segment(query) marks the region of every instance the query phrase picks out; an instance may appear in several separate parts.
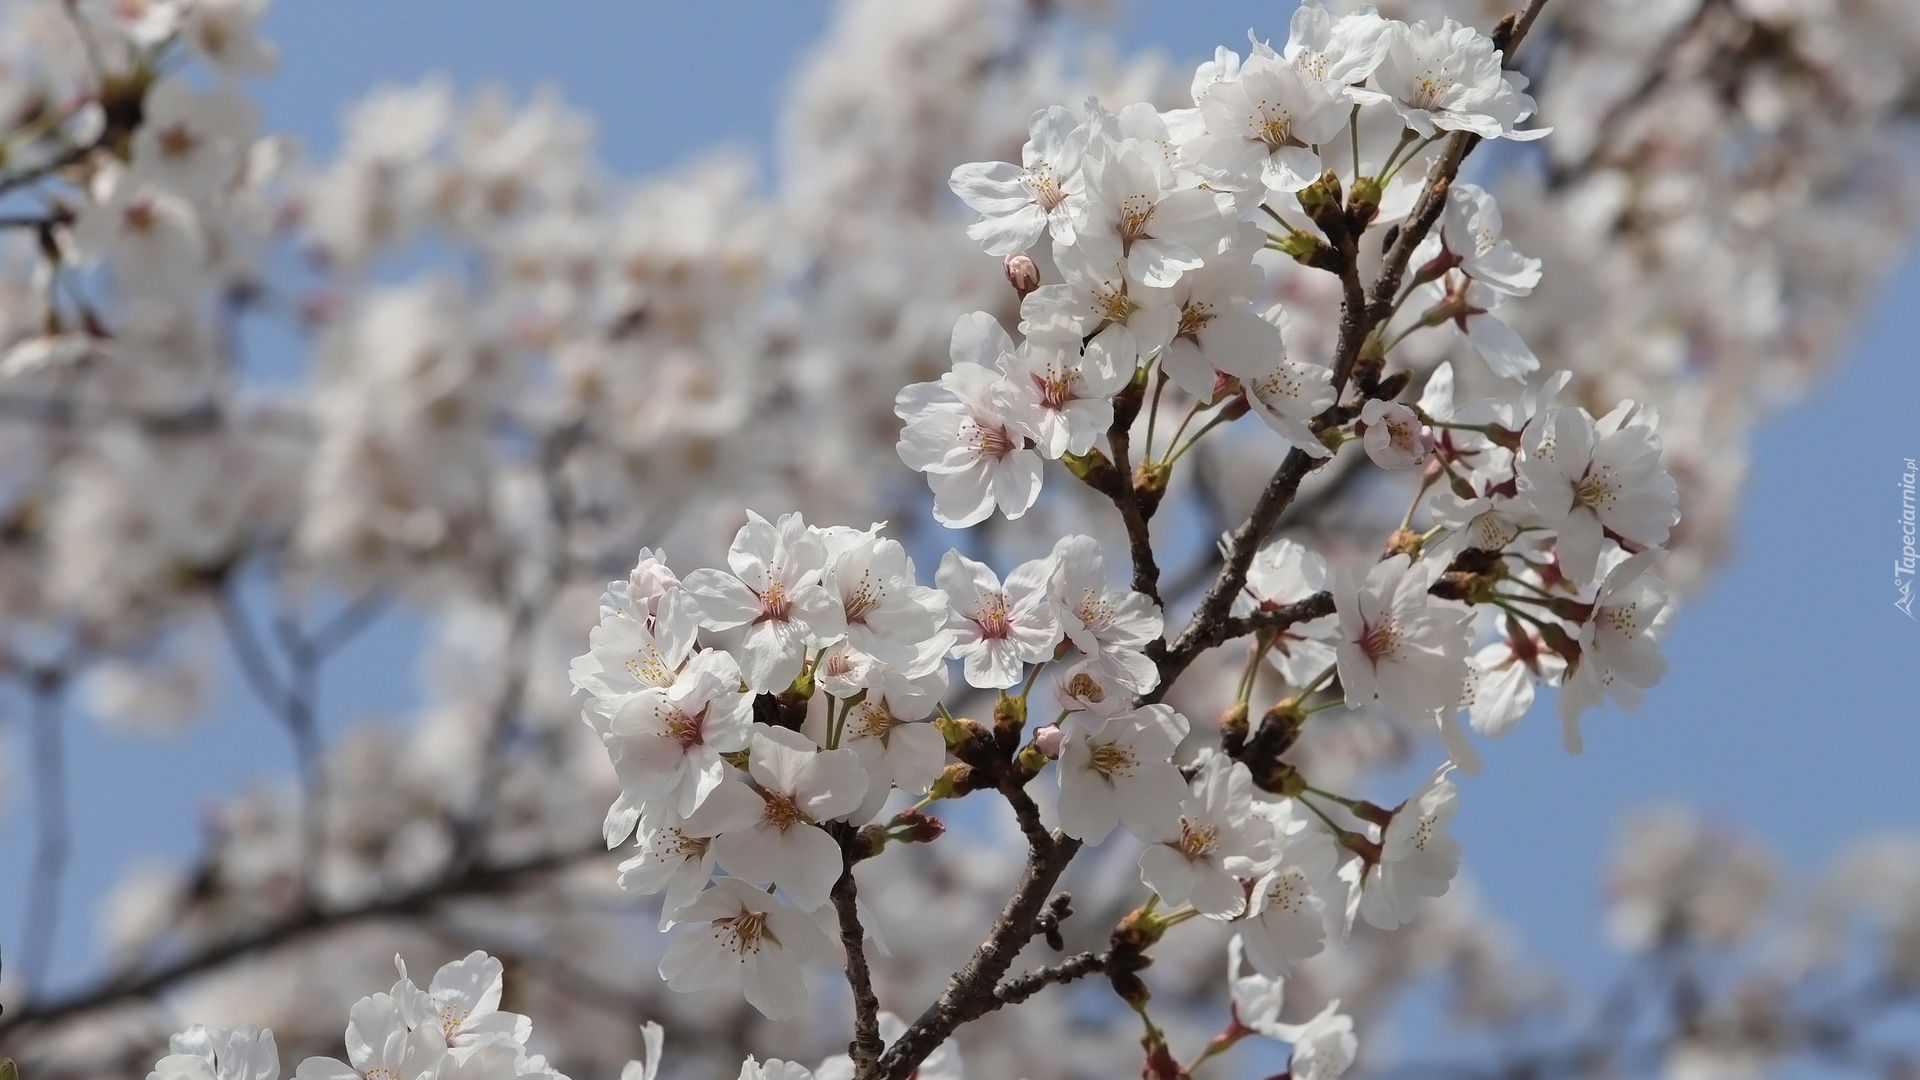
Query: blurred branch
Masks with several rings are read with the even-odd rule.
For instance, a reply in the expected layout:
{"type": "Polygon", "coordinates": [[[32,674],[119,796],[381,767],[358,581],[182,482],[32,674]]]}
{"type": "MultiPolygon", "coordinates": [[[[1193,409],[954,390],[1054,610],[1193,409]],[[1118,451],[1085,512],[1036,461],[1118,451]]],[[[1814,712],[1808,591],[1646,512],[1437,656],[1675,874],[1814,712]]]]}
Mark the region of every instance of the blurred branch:
{"type": "Polygon", "coordinates": [[[99,139],[73,146],[45,162],[16,172],[0,175],[0,196],[20,188],[33,184],[83,159],[100,145],[99,139]]]}
{"type": "Polygon", "coordinates": [[[312,903],[315,877],[325,836],[324,779],[314,701],[316,662],[308,650],[295,651],[289,659],[290,675],[282,682],[235,594],[234,579],[230,576],[220,592],[217,604],[223,628],[248,685],[271,714],[285,728],[292,743],[301,787],[301,834],[300,879],[304,903],[312,903]]]}
{"type": "Polygon", "coordinates": [[[190,977],[210,972],[235,960],[354,924],[382,918],[428,914],[449,901],[496,892],[524,878],[536,877],[605,855],[605,843],[597,833],[584,843],[509,862],[460,869],[425,885],[364,903],[336,909],[306,908],[279,922],[193,950],[155,968],[125,971],[66,996],[42,1002],[29,1001],[0,1015],[0,1038],[29,1026],[40,1026],[129,1001],[155,997],[190,977]]]}
{"type": "MultiPolygon", "coordinates": [[[[475,807],[455,824],[457,858],[468,861],[480,858],[479,844],[496,808],[494,797],[504,766],[504,759],[518,725],[517,717],[524,700],[534,628],[566,581],[571,567],[570,549],[574,508],[563,470],[568,457],[586,436],[586,428],[576,421],[543,433],[539,440],[538,461],[549,519],[554,532],[542,582],[506,604],[511,613],[500,693],[489,716],[475,807]]],[[[511,598],[515,590],[512,581],[498,583],[503,598],[511,598]]]]}
{"type": "Polygon", "coordinates": [[[1549,189],[1558,189],[1586,175],[1613,149],[1611,142],[1618,134],[1625,120],[1655,95],[1669,80],[1684,70],[1676,61],[1686,45],[1712,26],[1725,0],[1701,0],[1692,17],[1666,37],[1648,60],[1639,80],[1627,94],[1608,107],[1597,124],[1591,147],[1575,161],[1567,163],[1548,162],[1546,180],[1549,189]]]}
{"type": "Polygon", "coordinates": [[[27,893],[20,972],[29,994],[42,986],[51,961],[59,927],[60,894],[70,851],[71,836],[62,710],[68,674],[59,668],[34,671],[29,687],[31,696],[30,737],[32,747],[36,842],[27,893]]]}

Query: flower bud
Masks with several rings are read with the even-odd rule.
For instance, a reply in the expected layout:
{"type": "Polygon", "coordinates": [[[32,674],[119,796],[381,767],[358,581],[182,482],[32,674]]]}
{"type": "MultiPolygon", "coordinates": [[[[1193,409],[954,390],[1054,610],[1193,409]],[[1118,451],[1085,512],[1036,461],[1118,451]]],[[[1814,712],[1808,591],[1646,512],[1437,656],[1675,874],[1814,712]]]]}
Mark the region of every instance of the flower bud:
{"type": "Polygon", "coordinates": [[[1022,300],[1041,285],[1041,276],[1038,266],[1025,251],[1012,253],[1004,258],[1003,267],[1006,279],[1022,300]]]}
{"type": "Polygon", "coordinates": [[[1057,760],[1063,739],[1062,729],[1058,725],[1050,724],[1036,730],[1033,738],[1034,746],[1049,760],[1057,760]]]}
{"type": "Polygon", "coordinates": [[[917,810],[907,809],[896,816],[893,826],[897,839],[910,843],[930,843],[945,833],[944,824],[938,819],[917,810]]]}
{"type": "Polygon", "coordinates": [[[632,600],[637,605],[644,605],[650,614],[657,613],[657,600],[671,589],[679,587],[681,581],[651,549],[643,549],[635,566],[630,572],[629,579],[632,600]]]}

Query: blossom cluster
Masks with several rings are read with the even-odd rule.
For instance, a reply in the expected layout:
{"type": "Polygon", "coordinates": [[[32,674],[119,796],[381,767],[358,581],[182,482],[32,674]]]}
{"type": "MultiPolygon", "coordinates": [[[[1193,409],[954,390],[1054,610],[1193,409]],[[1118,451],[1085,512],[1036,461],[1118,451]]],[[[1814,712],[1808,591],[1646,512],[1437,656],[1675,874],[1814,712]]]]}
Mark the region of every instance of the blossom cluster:
{"type": "MultiPolygon", "coordinates": [[[[1823,364],[1905,237],[1906,161],[1886,151],[1911,92],[1913,11],[1905,5],[1670,4],[1622,18],[1616,5],[1546,5],[1529,89],[1481,36],[1414,2],[1341,20],[1310,5],[1286,46],[1220,56],[1176,89],[1146,60],[1080,63],[1029,20],[1040,7],[971,0],[848,0],[784,106],[789,145],[779,192],[755,192],[751,165],[725,158],[628,185],[591,157],[588,119],[548,95],[463,94],[441,81],[376,90],[348,112],[338,152],[304,161],[257,127],[248,92],[273,67],[260,0],[21,1],[0,12],[0,98],[8,107],[0,312],[8,490],[0,570],[9,681],[71,665],[87,710],[117,726],[174,728],[203,708],[221,665],[213,606],[281,586],[290,612],[331,591],[417,606],[437,627],[417,723],[358,728],[314,762],[315,794],[262,785],[212,810],[196,866],[140,869],[115,890],[103,926],[113,964],[198,955],[233,935],[456,880],[475,857],[561,866],[628,779],[550,674],[592,622],[593,598],[642,541],[713,563],[746,505],[802,507],[812,521],[893,519],[899,405],[946,520],[1030,511],[967,554],[1045,555],[1061,533],[1093,533],[1118,572],[1113,515],[1069,484],[1038,494],[1046,459],[1098,478],[1103,434],[1136,411],[1165,434],[1185,407],[1207,435],[1154,452],[1137,421],[1124,425],[1151,465],[1177,467],[1165,515],[1203,474],[1227,513],[1266,483],[1275,442],[1359,475],[1338,509],[1258,551],[1230,612],[1252,641],[1247,693],[1217,649],[1161,693],[1194,720],[1171,753],[1188,803],[1256,808],[1223,812],[1253,852],[1223,875],[1186,858],[1165,822],[1111,842],[1147,848],[1141,872],[1197,910],[1234,880],[1262,912],[1306,895],[1331,919],[1319,970],[1287,969],[1294,1004],[1340,996],[1363,1019],[1416,966],[1473,966],[1477,1001],[1512,999],[1495,928],[1456,884],[1373,965],[1348,962],[1339,931],[1350,912],[1355,955],[1450,874],[1451,847],[1401,870],[1368,863],[1436,826],[1473,754],[1449,701],[1483,735],[1508,730],[1543,687],[1570,713],[1653,684],[1670,590],[1696,585],[1721,550],[1753,420],[1823,364]],[[1419,199],[1446,131],[1525,138],[1532,90],[1557,131],[1520,169],[1455,180],[1378,347],[1427,392],[1333,399],[1339,302],[1325,207],[1376,206],[1359,251],[1367,269],[1419,199]],[[1454,767],[1398,809],[1333,798],[1408,744],[1367,734],[1419,726],[1446,734],[1454,767]],[[1270,729],[1307,731],[1287,757],[1324,795],[1221,745],[1201,717],[1277,700],[1270,729]],[[254,385],[254,328],[275,320],[315,343],[310,370],[296,387],[254,385]],[[962,168],[957,187],[982,219],[969,242],[944,195],[955,162],[1006,155],[1028,137],[1034,161],[962,168]],[[1362,561],[1417,472],[1424,494],[1380,569],[1362,561]],[[1111,321],[1078,282],[1103,259],[1137,311],[1111,321]],[[894,397],[947,366],[954,317],[970,309],[963,370],[894,397]],[[1352,699],[1383,715],[1326,725],[1314,711],[1352,699]],[[417,274],[419,239],[467,272],[417,274]],[[1591,468],[1560,453],[1591,430],[1591,468]],[[1341,104],[1295,94],[1303,75],[1341,104]]],[[[982,716],[995,689],[1038,711],[1018,741],[1050,824],[1101,800],[1052,799],[1106,711],[1122,715],[1187,598],[1169,589],[1161,629],[1135,645],[1054,646],[1029,694],[1038,643],[943,646],[950,714],[982,716]]],[[[890,871],[861,881],[869,926],[925,908],[873,963],[884,996],[912,1016],[994,916],[1019,868],[1019,835],[964,835],[889,847],[890,871]]],[[[534,909],[610,985],[652,968],[659,951],[623,908],[578,903],[575,877],[525,875],[501,912],[534,909]]],[[[914,771],[867,770],[869,796],[963,788],[980,735],[934,706],[902,730],[914,771]]],[[[1750,898],[1739,874],[1660,891],[1698,843],[1626,883],[1636,944],[1750,898]]],[[[283,973],[215,966],[177,1006],[196,1016],[244,1015],[312,1035],[283,973]]],[[[968,1050],[1024,1065],[1069,1028],[1078,998],[1057,991],[1000,1014],[968,1050]]],[[[424,948],[413,919],[297,934],[303,971],[348,972],[365,951],[424,948]]],[[[111,1001],[65,1032],[6,1033],[85,1073],[157,1028],[90,1021],[131,1011],[111,1001]]],[[[1261,930],[1245,915],[1194,922],[1191,955],[1159,957],[1155,986],[1221,985],[1213,955],[1235,933],[1264,978],[1261,930]]],[[[699,610],[688,663],[760,665],[775,700],[787,643],[707,627],[699,610]]],[[[580,1017],[560,1012],[569,1053],[618,1063],[626,1050],[580,1017]]],[[[1070,882],[1085,911],[1134,904],[1133,873],[1070,882]]],[[[656,1016],[704,1024],[710,998],[657,995],[656,1016]]],[[[751,736],[717,775],[755,791],[751,736]]],[[[775,730],[799,711],[755,694],[753,716],[775,730]]],[[[1488,0],[1449,12],[1490,28],[1509,5],[1488,0]]],[[[1075,1061],[1131,1047],[1079,1033],[1075,1061]]],[[[1154,1021],[1190,1037],[1172,993],[1154,1021]]],[[[950,624],[967,591],[935,577],[950,624]]],[[[302,977],[301,1001],[349,982],[302,977]]],[[[829,704],[816,680],[802,735],[829,704]]],[[[684,874],[669,910],[709,880],[684,874]]],[[[637,831],[649,800],[621,794],[637,831]]]]}
{"type": "MultiPolygon", "coordinates": [[[[988,311],[955,323],[948,374],[899,393],[900,459],[930,478],[935,519],[952,528],[1024,515],[1038,500],[1044,460],[1062,459],[1085,481],[1118,457],[1149,386],[1144,474],[1163,483],[1182,452],[1220,424],[1255,411],[1300,454],[1323,460],[1355,441],[1381,470],[1418,470],[1414,501],[1383,558],[1361,572],[1282,539],[1260,551],[1235,592],[1235,613],[1251,625],[1321,597],[1325,612],[1281,620],[1255,638],[1251,663],[1271,659],[1291,692],[1264,715],[1251,743],[1287,744],[1316,711],[1373,706],[1437,727],[1451,759],[1394,809],[1318,789],[1274,754],[1248,764],[1249,676],[1221,747],[1189,746],[1190,721],[1158,699],[1168,634],[1155,597],[1112,585],[1098,541],[1074,534],[1005,574],[951,549],[927,588],[901,542],[864,530],[749,515],[720,568],[678,575],[652,550],[601,598],[601,621],[572,675],[623,786],[604,828],[610,847],[636,833],[639,852],[620,867],[624,887],[666,894],[661,926],[694,925],[668,948],[660,972],[676,991],[737,981],[751,1004],[773,1019],[798,1013],[806,998],[802,962],[842,960],[826,914],[855,865],[897,842],[936,842],[944,829],[923,808],[968,793],[989,746],[1006,758],[992,781],[1018,810],[1026,784],[1052,770],[1060,835],[1097,845],[1120,827],[1143,845],[1139,878],[1175,915],[1232,922],[1258,974],[1232,980],[1238,995],[1279,994],[1275,976],[1323,949],[1328,923],[1397,929],[1455,876],[1460,850],[1446,832],[1458,795],[1451,774],[1479,767],[1455,714],[1496,735],[1520,720],[1541,680],[1559,686],[1569,749],[1579,749],[1577,716],[1607,694],[1630,706],[1661,676],[1667,595],[1649,571],[1678,518],[1676,485],[1661,465],[1655,416],[1628,402],[1602,418],[1556,401],[1565,377],[1456,406],[1450,366],[1432,370],[1417,404],[1395,400],[1409,379],[1348,381],[1352,369],[1288,358],[1283,307],[1256,316],[1261,250],[1284,251],[1307,265],[1353,258],[1353,236],[1412,210],[1389,186],[1427,187],[1419,155],[1451,131],[1520,138],[1532,105],[1488,38],[1450,22],[1437,29],[1304,6],[1284,49],[1220,54],[1195,75],[1193,109],[1039,110],[1021,164],[962,165],[951,185],[984,218],[970,230],[1022,296],[1019,345],[988,311]],[[1168,382],[1214,415],[1184,444],[1153,458],[1152,429],[1168,382]],[[946,710],[950,660],[971,688],[999,692],[991,729],[946,710]],[[1043,673],[1046,680],[1049,723],[1027,723],[1043,673]],[[1028,249],[1050,235],[1053,285],[1028,249]],[[1250,217],[1258,207],[1290,231],[1273,235],[1250,217]],[[1408,529],[1424,505],[1432,527],[1408,529]]],[[[1501,377],[1522,379],[1538,362],[1489,308],[1536,285],[1540,268],[1501,238],[1498,208],[1483,189],[1457,182],[1400,300],[1423,294],[1431,306],[1391,338],[1390,321],[1374,329],[1379,367],[1402,336],[1453,324],[1501,377]]],[[[1330,1013],[1295,1042],[1298,1056],[1337,1032],[1351,1059],[1349,1024],[1330,1013]]],[[[846,947],[859,942],[852,889],[834,903],[846,947]]],[[[1115,502],[1140,498],[1132,475],[1115,502]]]]}
{"type": "MultiPolygon", "coordinates": [[[[1020,517],[1039,496],[1039,459],[1086,455],[1113,418],[1112,398],[1157,361],[1159,374],[1202,404],[1231,396],[1303,452],[1323,457],[1329,450],[1308,423],[1336,400],[1331,368],[1286,355],[1283,307],[1256,313],[1250,302],[1267,291],[1254,257],[1268,247],[1310,258],[1328,242],[1315,217],[1346,183],[1372,224],[1404,216],[1423,181],[1427,151],[1447,132],[1466,131],[1488,138],[1533,139],[1547,130],[1517,128],[1534,110],[1524,76],[1505,70],[1490,38],[1449,19],[1437,27],[1360,13],[1337,18],[1315,3],[1300,7],[1281,51],[1256,40],[1246,59],[1224,48],[1194,74],[1191,108],[1162,111],[1143,101],[1113,113],[1091,99],[1082,118],[1057,105],[1034,113],[1022,163],[973,163],[954,170],[951,188],[983,218],[968,230],[989,254],[1003,255],[1022,297],[1019,347],[979,317],[954,336],[953,369],[936,384],[908,387],[895,405],[906,426],[900,445],[902,460],[930,477],[937,519],[954,526],[974,524],[997,507],[1009,518],[1020,517]],[[1039,284],[1043,272],[1030,252],[1046,236],[1057,283],[1039,284]],[[1257,206],[1289,230],[1273,236],[1246,218],[1257,206]]],[[[1539,366],[1524,344],[1490,312],[1503,297],[1527,295],[1540,270],[1501,238],[1498,212],[1485,192],[1464,185],[1423,252],[1427,263],[1416,280],[1432,297],[1423,322],[1456,324],[1499,375],[1519,377],[1539,366]]]]}

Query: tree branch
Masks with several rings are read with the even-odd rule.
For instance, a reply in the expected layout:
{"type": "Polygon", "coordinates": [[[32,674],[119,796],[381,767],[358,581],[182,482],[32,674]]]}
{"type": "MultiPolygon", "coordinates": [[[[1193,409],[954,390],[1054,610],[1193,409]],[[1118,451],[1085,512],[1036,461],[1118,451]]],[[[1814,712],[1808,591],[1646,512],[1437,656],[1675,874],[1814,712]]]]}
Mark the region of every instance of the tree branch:
{"type": "MultiPolygon", "coordinates": [[[[1350,381],[1366,340],[1392,313],[1393,302],[1413,253],[1438,221],[1463,160],[1480,139],[1467,131],[1450,135],[1429,173],[1429,180],[1408,220],[1402,224],[1370,289],[1363,296],[1358,286],[1357,249],[1350,234],[1336,237],[1342,264],[1339,269],[1345,295],[1338,337],[1331,366],[1336,404],[1316,419],[1316,427],[1328,426],[1338,419],[1338,399],[1350,381]]],[[[1293,448],[1267,484],[1246,519],[1230,534],[1224,563],[1191,620],[1172,644],[1157,651],[1162,680],[1148,700],[1161,700],[1173,682],[1208,645],[1225,639],[1226,619],[1259,547],[1292,501],[1304,477],[1331,458],[1313,458],[1293,448]]],[[[1531,0],[1523,14],[1508,17],[1494,33],[1508,64],[1546,0],[1531,0]]],[[[1340,233],[1342,223],[1336,214],[1329,219],[1340,233]]]]}
{"type": "Polygon", "coordinates": [[[830,895],[838,917],[841,940],[846,956],[846,971],[855,1006],[854,1033],[849,1049],[857,1080],[869,1080],[876,1075],[881,1055],[885,1048],[879,1033],[878,1020],[879,1007],[864,949],[865,932],[858,914],[857,889],[851,861],[847,861],[830,895]]]}
{"type": "Polygon", "coordinates": [[[905,1080],[926,1057],[940,1046],[958,1027],[1000,1007],[1004,1003],[997,994],[998,982],[1038,930],[1038,919],[1056,882],[1081,847],[1081,842],[1056,832],[1045,849],[1031,849],[1021,882],[984,941],[961,970],[950,981],[937,1002],[928,1008],[881,1058],[879,1075],[887,1080],[905,1080]]]}
{"type": "Polygon", "coordinates": [[[36,845],[28,889],[23,934],[23,955],[20,967],[24,983],[30,994],[42,986],[51,962],[59,924],[60,897],[71,844],[65,749],[62,726],[62,706],[67,674],[56,670],[41,670],[32,674],[31,744],[33,753],[36,845]]]}
{"type": "Polygon", "coordinates": [[[524,878],[554,871],[597,856],[605,857],[605,842],[596,834],[588,843],[493,866],[471,867],[422,887],[341,909],[307,908],[280,922],[206,946],[158,967],[122,972],[67,996],[43,1002],[30,1001],[9,1009],[0,1019],[0,1036],[131,1000],[151,998],[182,981],[245,956],[284,945],[331,930],[384,917],[420,914],[453,899],[490,893],[524,878]]]}
{"type": "Polygon", "coordinates": [[[1107,953],[1096,953],[1088,951],[1076,954],[1055,965],[1038,968],[1004,980],[993,991],[1000,1005],[1018,1005],[1049,985],[1062,984],[1105,971],[1110,955],[1107,953]]]}
{"type": "Polygon", "coordinates": [[[325,800],[321,745],[313,701],[316,658],[297,640],[288,641],[290,676],[282,682],[235,594],[235,580],[230,576],[216,602],[226,635],[248,685],[271,714],[284,727],[293,746],[301,790],[301,824],[300,883],[305,903],[310,903],[325,838],[325,800]]]}

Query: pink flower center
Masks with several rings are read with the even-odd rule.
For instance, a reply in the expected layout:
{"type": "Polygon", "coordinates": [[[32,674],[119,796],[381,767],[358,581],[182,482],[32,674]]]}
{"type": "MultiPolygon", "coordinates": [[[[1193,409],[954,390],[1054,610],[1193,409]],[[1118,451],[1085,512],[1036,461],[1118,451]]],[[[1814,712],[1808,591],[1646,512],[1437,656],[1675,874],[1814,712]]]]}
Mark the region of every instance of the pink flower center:
{"type": "Polygon", "coordinates": [[[669,716],[666,722],[666,732],[669,738],[673,740],[684,750],[703,744],[705,710],[692,716],[676,708],[669,716]]]}
{"type": "Polygon", "coordinates": [[[973,620],[979,628],[982,637],[991,640],[1004,639],[1010,635],[1012,629],[1007,610],[1007,603],[1003,594],[995,593],[989,595],[979,612],[973,620]]]}
{"type": "Polygon", "coordinates": [[[1379,623],[1368,628],[1357,643],[1368,658],[1376,661],[1394,654],[1401,636],[1401,628],[1395,619],[1388,617],[1379,623]]]}

